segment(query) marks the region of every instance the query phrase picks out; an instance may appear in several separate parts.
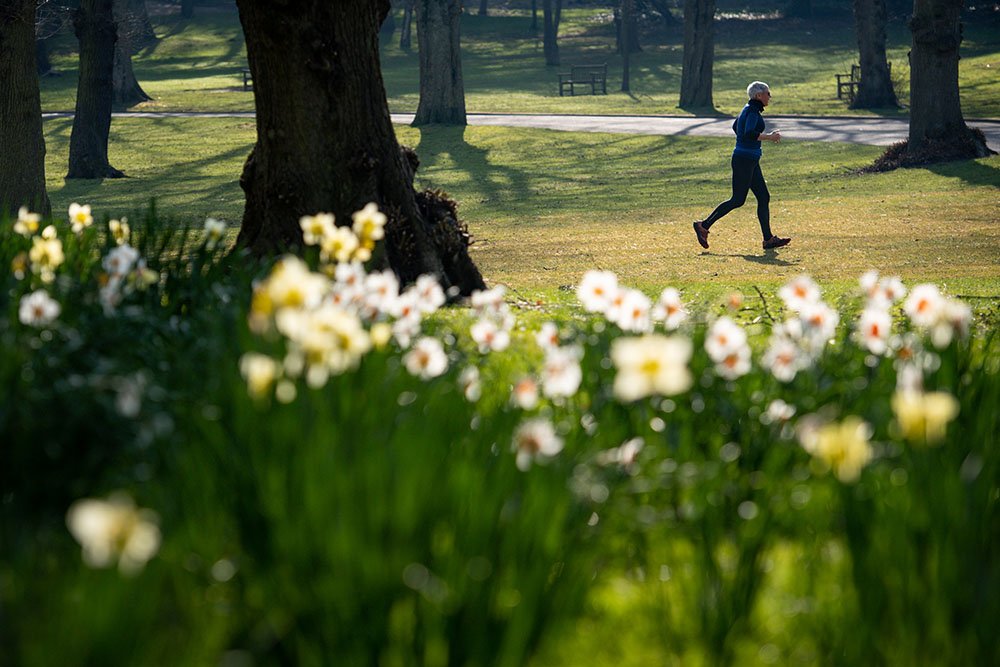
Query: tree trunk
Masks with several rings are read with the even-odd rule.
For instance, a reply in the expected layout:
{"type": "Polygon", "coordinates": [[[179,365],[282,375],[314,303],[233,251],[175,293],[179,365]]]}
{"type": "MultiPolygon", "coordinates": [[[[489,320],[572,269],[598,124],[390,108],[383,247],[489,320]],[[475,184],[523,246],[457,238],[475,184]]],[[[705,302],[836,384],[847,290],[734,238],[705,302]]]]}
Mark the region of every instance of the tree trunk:
{"type": "Polygon", "coordinates": [[[113,108],[123,110],[152,99],[144,91],[134,75],[131,57],[132,50],[132,27],[134,23],[129,17],[129,11],[130,0],[113,0],[113,14],[116,25],[118,39],[115,45],[113,73],[113,108]]]}
{"type": "Polygon", "coordinates": [[[531,6],[532,20],[530,28],[533,31],[537,31],[537,17],[538,13],[537,8],[537,0],[531,0],[531,6]]]}
{"type": "Polygon", "coordinates": [[[21,205],[46,216],[50,215],[50,203],[46,192],[44,167],[45,145],[42,130],[40,97],[34,52],[36,47],[35,32],[35,0],[16,0],[0,3],[0,80],[3,84],[0,88],[0,149],[0,215],[7,213],[15,215],[21,205]]]}
{"type": "Polygon", "coordinates": [[[789,0],[784,13],[785,18],[796,18],[807,19],[812,17],[812,0],[789,0]]]}
{"type": "Polygon", "coordinates": [[[561,9],[561,0],[543,0],[543,49],[546,65],[555,66],[560,64],[558,41],[557,40],[559,13],[561,9]],[[554,1],[558,4],[553,8],[554,1]]]}
{"type": "Polygon", "coordinates": [[[407,51],[411,50],[412,30],[412,23],[415,0],[405,0],[404,5],[404,10],[400,35],[400,49],[407,51]]]}
{"type": "Polygon", "coordinates": [[[685,0],[684,11],[684,42],[682,75],[679,108],[714,108],[713,95],[714,27],[715,0],[685,0]]]}
{"type": "Polygon", "coordinates": [[[924,155],[936,156],[941,160],[983,157],[990,153],[980,133],[975,133],[965,124],[960,105],[958,78],[959,48],[962,38],[962,26],[960,20],[962,0],[914,0],[914,9],[909,24],[912,34],[912,49],[910,55],[910,121],[907,151],[911,156],[924,155]]]}
{"type": "Polygon", "coordinates": [[[480,0],[478,12],[478,16],[488,16],[488,0],[480,0]]]}
{"type": "Polygon", "coordinates": [[[181,0],[181,16],[188,19],[193,18],[194,14],[194,0],[181,0]]]}
{"type": "Polygon", "coordinates": [[[853,5],[859,53],[860,73],[860,82],[851,108],[875,108],[898,107],[898,103],[891,79],[886,54],[886,9],[885,0],[854,0],[853,5]]]}
{"type": "Polygon", "coordinates": [[[350,224],[351,213],[374,201],[389,217],[383,255],[404,283],[426,273],[435,274],[446,288],[456,286],[463,295],[483,287],[483,280],[467,253],[468,237],[454,215],[441,214],[443,199],[412,189],[417,156],[401,151],[390,120],[379,60],[377,29],[389,7],[389,0],[302,0],[291,7],[281,3],[236,0],[246,40],[249,67],[254,78],[257,141],[246,162],[240,182],[247,198],[238,243],[258,254],[278,252],[302,245],[299,217],[323,211],[333,213],[340,224],[350,224]]]}
{"type": "Polygon", "coordinates": [[[616,53],[623,54],[623,44],[629,44],[628,53],[636,53],[642,51],[638,36],[638,29],[635,4],[633,0],[630,11],[625,8],[626,0],[620,0],[620,6],[614,9],[614,20],[616,27],[616,53]]]}
{"type": "Polygon", "coordinates": [[[141,48],[154,44],[158,40],[148,14],[145,0],[127,0],[127,12],[128,32],[130,47],[129,55],[135,55],[141,48]]]}
{"type": "Polygon", "coordinates": [[[82,0],[74,16],[74,28],[79,41],[80,55],[79,76],[76,106],[70,141],[68,178],[89,178],[122,177],[124,174],[110,165],[108,159],[108,142],[112,112],[114,55],[117,38],[112,9],[114,0],[82,0]]]}
{"type": "Polygon", "coordinates": [[[412,125],[417,126],[432,124],[467,125],[461,62],[460,33],[460,20],[462,9],[460,0],[420,0],[417,4],[417,22],[420,69],[420,95],[418,107],[412,125]]]}
{"type": "MultiPolygon", "coordinates": [[[[628,45],[635,27],[633,18],[634,0],[621,0],[621,45],[628,45]]],[[[631,48],[622,48],[623,64],[622,81],[621,88],[622,92],[630,92],[630,62],[631,48]]]]}
{"type": "Polygon", "coordinates": [[[37,73],[39,76],[43,76],[51,72],[52,68],[48,53],[47,41],[44,39],[35,39],[35,57],[37,73]]]}
{"type": "Polygon", "coordinates": [[[678,20],[670,10],[668,3],[664,0],[647,0],[652,7],[661,17],[666,28],[674,28],[682,23],[678,20]]]}

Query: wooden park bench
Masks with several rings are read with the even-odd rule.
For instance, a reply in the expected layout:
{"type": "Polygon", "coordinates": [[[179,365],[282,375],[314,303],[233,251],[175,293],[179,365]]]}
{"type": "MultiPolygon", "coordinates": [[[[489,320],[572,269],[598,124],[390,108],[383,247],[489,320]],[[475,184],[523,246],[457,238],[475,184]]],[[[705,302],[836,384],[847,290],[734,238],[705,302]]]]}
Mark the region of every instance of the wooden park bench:
{"type": "Polygon", "coordinates": [[[607,64],[587,65],[571,66],[569,73],[558,73],[559,81],[559,95],[563,97],[568,89],[570,96],[575,95],[575,86],[589,87],[591,94],[596,95],[599,89],[601,94],[607,94],[606,88],[607,76],[607,64]]]}
{"type": "Polygon", "coordinates": [[[253,90],[253,80],[252,75],[250,70],[246,68],[241,70],[243,79],[243,91],[253,90]]]}
{"type": "MultiPolygon", "coordinates": [[[[849,103],[853,103],[860,80],[860,66],[857,64],[852,64],[850,73],[836,74],[837,84],[837,95],[838,99],[844,99],[846,97],[849,103]]],[[[890,77],[891,75],[891,61],[888,65],[890,77]]]]}

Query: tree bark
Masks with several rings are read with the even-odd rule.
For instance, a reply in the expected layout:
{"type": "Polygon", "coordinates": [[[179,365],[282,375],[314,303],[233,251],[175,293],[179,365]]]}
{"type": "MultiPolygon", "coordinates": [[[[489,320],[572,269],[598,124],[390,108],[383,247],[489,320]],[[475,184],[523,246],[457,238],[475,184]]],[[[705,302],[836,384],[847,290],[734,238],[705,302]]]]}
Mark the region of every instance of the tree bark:
{"type": "Polygon", "coordinates": [[[960,105],[958,78],[959,48],[962,38],[962,25],[960,19],[963,0],[914,0],[914,9],[909,25],[912,35],[912,48],[910,54],[910,121],[907,151],[910,155],[932,154],[944,160],[987,156],[990,152],[980,133],[975,133],[965,124],[960,105]]]}
{"type": "Polygon", "coordinates": [[[113,0],[113,12],[118,38],[114,49],[113,84],[113,108],[123,110],[152,99],[142,88],[135,76],[131,58],[134,21],[129,17],[131,0],[113,0]]]}
{"type": "Polygon", "coordinates": [[[123,177],[124,174],[110,165],[108,159],[108,142],[112,112],[114,55],[117,38],[112,9],[114,0],[82,0],[74,16],[74,28],[80,44],[79,73],[76,107],[70,141],[69,164],[67,178],[88,178],[123,177]]]}
{"type": "Polygon", "coordinates": [[[340,224],[350,224],[351,213],[374,201],[388,217],[383,257],[405,283],[425,273],[435,274],[446,288],[456,286],[463,295],[483,287],[483,280],[467,253],[468,237],[455,215],[439,215],[443,198],[413,191],[416,155],[400,149],[390,119],[379,62],[377,29],[389,7],[389,0],[302,0],[291,7],[283,3],[236,0],[247,44],[248,64],[254,78],[257,141],[246,162],[240,182],[247,198],[238,244],[262,255],[300,247],[303,238],[298,222],[301,215],[331,212],[340,224]]]}
{"type": "Polygon", "coordinates": [[[530,28],[533,31],[537,31],[538,24],[537,19],[538,12],[537,9],[537,0],[531,0],[531,8],[532,20],[530,28]]]}
{"type": "Polygon", "coordinates": [[[635,0],[631,0],[632,2],[631,9],[627,11],[625,5],[627,0],[620,0],[619,7],[614,8],[614,20],[616,27],[616,52],[620,54],[624,53],[623,48],[623,44],[629,44],[628,53],[636,53],[642,51],[638,36],[637,13],[635,4],[635,0]]]}
{"type": "Polygon", "coordinates": [[[714,108],[713,95],[714,31],[715,0],[685,0],[684,9],[684,41],[682,75],[679,108],[714,108]]]}
{"type": "Polygon", "coordinates": [[[557,37],[558,33],[558,27],[561,11],[562,0],[543,0],[543,49],[546,65],[555,66],[560,64],[558,41],[557,37]]]}
{"type": "Polygon", "coordinates": [[[194,0],[181,0],[181,16],[184,18],[193,18],[194,14],[194,0]]]}
{"type": "Polygon", "coordinates": [[[674,28],[682,23],[678,20],[670,10],[670,7],[665,0],[646,0],[661,17],[665,28],[674,28]]]}
{"type": "Polygon", "coordinates": [[[404,10],[400,35],[400,49],[407,51],[411,50],[412,40],[412,23],[414,10],[415,0],[405,0],[404,5],[404,10]]]}
{"type": "MultiPolygon", "coordinates": [[[[621,0],[621,37],[620,42],[622,46],[629,45],[632,34],[635,28],[635,24],[633,19],[634,7],[633,0],[621,0]]],[[[621,88],[622,92],[630,92],[630,61],[631,49],[626,47],[621,49],[623,60],[623,67],[621,88]]]]}
{"type": "Polygon", "coordinates": [[[462,9],[460,0],[419,0],[416,8],[420,69],[420,96],[418,106],[412,125],[417,126],[432,124],[467,125],[462,72],[460,37],[460,21],[462,9]]]}
{"type": "Polygon", "coordinates": [[[0,82],[0,142],[0,207],[0,215],[7,213],[15,215],[21,205],[46,216],[50,215],[50,203],[46,192],[44,167],[45,145],[42,130],[40,96],[34,51],[36,47],[35,32],[35,0],[14,0],[0,4],[0,82]]]}
{"type": "Polygon", "coordinates": [[[478,12],[478,16],[488,16],[488,0],[480,0],[478,12]]]}
{"type": "Polygon", "coordinates": [[[789,0],[784,13],[785,18],[796,18],[807,19],[812,17],[812,0],[789,0]]]}
{"type": "Polygon", "coordinates": [[[127,17],[130,48],[129,55],[135,55],[141,48],[154,44],[158,40],[148,14],[145,0],[127,0],[127,17]]]}
{"type": "Polygon", "coordinates": [[[51,72],[52,68],[48,53],[47,41],[44,39],[36,39],[35,44],[35,56],[37,75],[43,76],[51,72]]]}
{"type": "Polygon", "coordinates": [[[887,18],[885,0],[854,0],[853,5],[859,53],[860,73],[860,81],[851,108],[875,108],[898,107],[898,102],[891,79],[886,54],[886,24],[887,18]]]}

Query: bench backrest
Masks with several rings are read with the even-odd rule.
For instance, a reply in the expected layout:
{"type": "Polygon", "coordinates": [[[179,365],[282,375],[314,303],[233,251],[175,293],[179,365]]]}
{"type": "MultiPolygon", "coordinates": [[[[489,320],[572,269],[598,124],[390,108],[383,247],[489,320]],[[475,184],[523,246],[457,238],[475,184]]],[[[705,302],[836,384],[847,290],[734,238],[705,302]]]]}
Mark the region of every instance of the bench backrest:
{"type": "Polygon", "coordinates": [[[584,80],[592,78],[606,78],[607,68],[606,64],[600,65],[580,65],[571,67],[571,77],[575,80],[584,80]]]}

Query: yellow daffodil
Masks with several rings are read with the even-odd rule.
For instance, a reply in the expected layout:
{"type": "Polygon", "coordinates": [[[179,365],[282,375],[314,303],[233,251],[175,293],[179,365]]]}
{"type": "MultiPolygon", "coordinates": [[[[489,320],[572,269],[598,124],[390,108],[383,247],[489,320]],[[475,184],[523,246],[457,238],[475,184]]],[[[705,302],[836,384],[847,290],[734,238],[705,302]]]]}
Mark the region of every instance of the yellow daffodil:
{"type": "Polygon", "coordinates": [[[913,443],[932,445],[940,443],[946,435],[947,425],[959,414],[959,404],[955,397],[945,392],[926,392],[905,390],[895,392],[891,402],[896,418],[896,423],[902,436],[913,443]]]}

